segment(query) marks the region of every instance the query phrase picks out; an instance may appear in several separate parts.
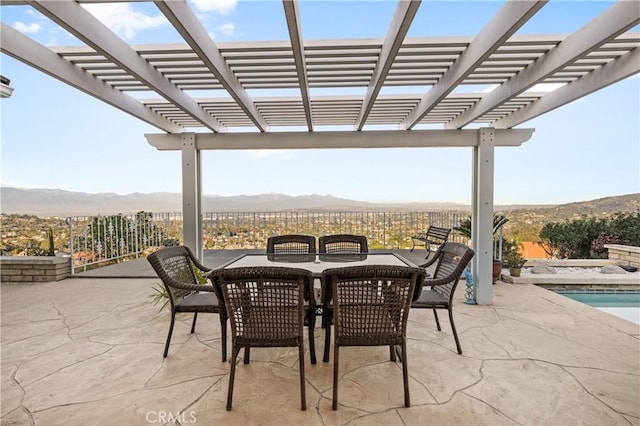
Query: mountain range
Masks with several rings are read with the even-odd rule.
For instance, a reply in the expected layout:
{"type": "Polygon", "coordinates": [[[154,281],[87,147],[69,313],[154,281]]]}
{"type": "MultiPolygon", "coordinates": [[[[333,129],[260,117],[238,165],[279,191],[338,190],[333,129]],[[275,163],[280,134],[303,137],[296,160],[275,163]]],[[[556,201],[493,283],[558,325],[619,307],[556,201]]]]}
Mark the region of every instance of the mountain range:
{"type": "MultiPolygon", "coordinates": [[[[0,187],[0,212],[7,214],[28,214],[42,216],[104,215],[121,213],[126,214],[140,211],[157,212],[178,212],[182,210],[182,198],[180,193],[135,193],[124,195],[112,193],[100,193],[96,194],[55,189],[26,189],[7,187],[0,187]]],[[[346,211],[409,211],[432,210],[470,210],[470,205],[440,202],[410,203],[371,203],[334,197],[330,195],[310,195],[294,196],[272,193],[272,194],[228,196],[204,195],[202,210],[206,212],[221,211],[341,210],[346,211]]],[[[640,194],[629,194],[576,203],[560,205],[514,205],[496,206],[496,210],[538,209],[555,209],[565,206],[575,209],[582,205],[590,210],[613,211],[640,211],[640,194]]]]}
{"type": "MultiPolygon", "coordinates": [[[[0,192],[0,212],[7,214],[28,214],[42,216],[58,216],[133,213],[140,211],[157,212],[178,212],[182,210],[182,195],[178,193],[157,192],[153,193],[134,193],[123,195],[112,193],[94,193],[75,192],[57,189],[26,189],[7,187],[1,187],[0,192]]],[[[273,211],[296,210],[338,210],[361,211],[436,210],[465,209],[469,206],[452,203],[415,203],[397,204],[371,203],[340,198],[329,195],[310,195],[292,196],[275,193],[268,194],[228,196],[202,195],[202,211],[273,211]]]]}

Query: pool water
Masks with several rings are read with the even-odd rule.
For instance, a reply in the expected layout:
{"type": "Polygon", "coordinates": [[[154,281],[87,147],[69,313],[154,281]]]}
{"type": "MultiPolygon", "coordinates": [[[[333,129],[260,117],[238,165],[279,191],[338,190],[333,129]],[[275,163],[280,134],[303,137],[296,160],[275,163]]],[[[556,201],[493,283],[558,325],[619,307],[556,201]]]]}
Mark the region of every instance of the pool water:
{"type": "Polygon", "coordinates": [[[589,305],[595,307],[640,307],[640,292],[624,292],[606,293],[584,292],[566,292],[561,294],[572,299],[589,305]]]}
{"type": "Polygon", "coordinates": [[[628,290],[626,291],[607,292],[595,291],[582,291],[578,292],[570,291],[556,291],[556,292],[572,299],[591,306],[603,311],[635,323],[640,325],[640,291],[636,290],[628,290]]]}

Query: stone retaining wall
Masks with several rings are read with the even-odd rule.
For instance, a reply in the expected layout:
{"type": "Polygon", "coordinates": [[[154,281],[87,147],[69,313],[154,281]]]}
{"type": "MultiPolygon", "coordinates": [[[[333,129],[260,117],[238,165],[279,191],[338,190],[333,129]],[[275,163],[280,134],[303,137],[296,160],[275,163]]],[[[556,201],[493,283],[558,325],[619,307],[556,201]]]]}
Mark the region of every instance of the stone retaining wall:
{"type": "Polygon", "coordinates": [[[622,245],[612,244],[607,244],[603,246],[608,249],[608,259],[618,265],[628,265],[640,268],[640,247],[622,245]]]}
{"type": "Polygon", "coordinates": [[[67,258],[51,256],[2,256],[0,259],[0,282],[42,282],[59,281],[69,277],[71,273],[71,259],[67,258]]]}

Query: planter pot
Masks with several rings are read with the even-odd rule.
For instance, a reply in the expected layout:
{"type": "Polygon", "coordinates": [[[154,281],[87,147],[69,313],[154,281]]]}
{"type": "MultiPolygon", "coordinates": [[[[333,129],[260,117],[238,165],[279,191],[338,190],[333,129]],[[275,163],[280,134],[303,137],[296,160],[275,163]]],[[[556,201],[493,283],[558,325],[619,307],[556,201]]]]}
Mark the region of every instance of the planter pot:
{"type": "Polygon", "coordinates": [[[498,260],[493,260],[493,277],[492,275],[493,281],[491,282],[495,283],[498,279],[500,276],[502,269],[502,261],[498,260]]]}
{"type": "Polygon", "coordinates": [[[521,273],[521,268],[511,268],[510,267],[509,272],[512,277],[520,277],[521,273]]]}

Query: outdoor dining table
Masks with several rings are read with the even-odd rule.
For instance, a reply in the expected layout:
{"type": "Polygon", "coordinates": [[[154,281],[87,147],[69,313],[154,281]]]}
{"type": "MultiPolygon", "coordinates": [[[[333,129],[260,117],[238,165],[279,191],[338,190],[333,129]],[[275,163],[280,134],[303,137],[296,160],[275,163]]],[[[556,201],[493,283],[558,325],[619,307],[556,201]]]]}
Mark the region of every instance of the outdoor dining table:
{"type": "Polygon", "coordinates": [[[299,268],[307,270],[313,274],[314,278],[319,279],[324,271],[331,268],[366,265],[382,265],[415,266],[412,262],[396,254],[387,252],[376,253],[348,254],[275,254],[258,253],[244,254],[223,265],[223,268],[266,266],[291,267],[299,268]]]}
{"type": "Polygon", "coordinates": [[[363,253],[299,254],[282,254],[252,253],[244,254],[230,261],[222,266],[222,268],[266,266],[289,267],[305,269],[312,273],[314,278],[314,294],[318,308],[317,314],[321,316],[321,277],[323,272],[329,269],[350,266],[373,265],[392,265],[417,267],[412,262],[394,253],[388,252],[376,252],[372,253],[363,253]]]}

